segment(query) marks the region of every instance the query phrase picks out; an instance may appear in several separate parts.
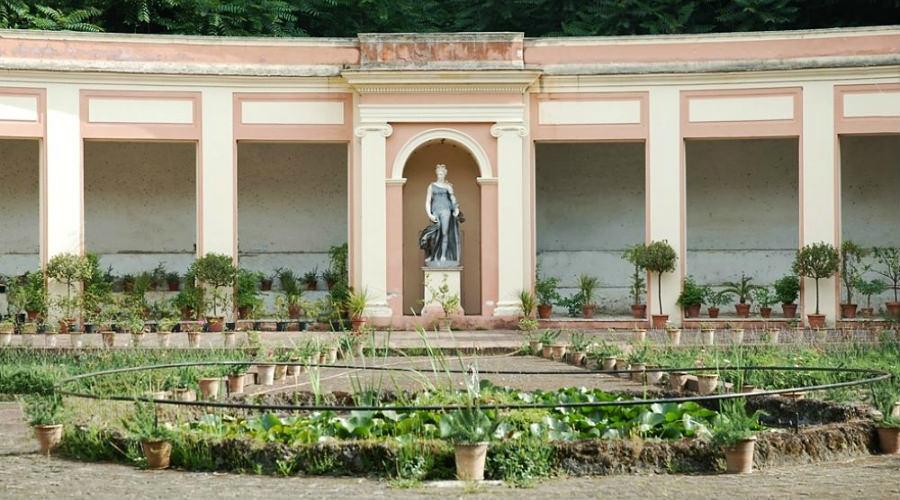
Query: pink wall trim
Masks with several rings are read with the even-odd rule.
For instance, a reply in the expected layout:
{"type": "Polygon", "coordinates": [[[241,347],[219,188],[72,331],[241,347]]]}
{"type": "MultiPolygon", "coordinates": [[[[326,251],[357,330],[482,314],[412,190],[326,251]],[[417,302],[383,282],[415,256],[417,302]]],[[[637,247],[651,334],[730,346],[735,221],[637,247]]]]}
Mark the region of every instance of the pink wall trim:
{"type": "Polygon", "coordinates": [[[81,131],[83,139],[137,140],[200,140],[202,132],[201,97],[201,92],[172,92],[164,91],[156,92],[134,91],[80,90],[80,109],[81,131]],[[187,100],[193,102],[193,124],[174,124],[142,123],[137,116],[134,122],[124,123],[113,123],[93,122],[89,121],[89,104],[91,98],[134,100],[187,100]]]}
{"type": "Polygon", "coordinates": [[[844,96],[848,94],[858,94],[900,91],[900,83],[885,84],[839,85],[835,86],[834,98],[835,120],[835,130],[837,134],[867,134],[900,133],[900,117],[844,117],[844,96]]]}
{"type": "Polygon", "coordinates": [[[847,36],[751,40],[743,39],[712,41],[687,40],[682,42],[634,43],[598,40],[596,44],[539,46],[525,44],[525,64],[532,65],[595,63],[638,63],[694,61],[769,59],[784,59],[826,56],[850,56],[894,54],[900,44],[900,34],[880,34],[868,36],[847,36]]]}
{"type": "Polygon", "coordinates": [[[499,218],[497,184],[490,182],[482,182],[480,186],[482,218],[481,223],[481,262],[482,284],[482,315],[489,316],[493,314],[499,295],[499,270],[498,263],[499,257],[498,234],[499,218]]]}
{"type": "Polygon", "coordinates": [[[763,88],[727,90],[723,89],[696,91],[682,91],[680,107],[681,132],[682,138],[743,138],[784,137],[800,136],[802,132],[801,117],[802,87],[785,87],[783,88],[763,88]],[[766,96],[792,96],[794,102],[793,119],[785,120],[738,121],[720,122],[690,122],[689,109],[690,100],[694,98],[712,99],[738,97],[763,97],[766,96]]]}
{"type": "Polygon", "coordinates": [[[269,93],[234,93],[234,134],[235,140],[262,140],[328,142],[350,142],[353,135],[353,101],[352,94],[346,93],[269,93]],[[295,102],[343,102],[344,114],[344,123],[339,125],[311,124],[296,125],[292,124],[244,124],[242,117],[242,102],[257,101],[270,102],[274,101],[295,102]]]}
{"type": "Polygon", "coordinates": [[[531,95],[530,116],[530,135],[534,141],[559,141],[570,142],[579,141],[642,140],[647,138],[649,131],[649,92],[629,92],[583,93],[539,93],[531,95]],[[641,121],[637,124],[605,124],[587,125],[583,124],[563,125],[544,125],[540,123],[539,114],[540,103],[550,101],[623,101],[639,100],[641,108],[641,121]]]}
{"type": "Polygon", "coordinates": [[[395,317],[404,315],[403,306],[403,243],[402,239],[403,229],[403,182],[391,182],[386,185],[387,219],[388,228],[387,249],[387,291],[388,303],[395,317]]]}
{"type": "Polygon", "coordinates": [[[0,137],[5,138],[41,138],[45,137],[46,113],[46,89],[37,88],[0,87],[0,95],[14,96],[18,97],[33,96],[36,100],[36,107],[37,113],[36,120],[32,121],[8,120],[0,120],[0,137]]]}

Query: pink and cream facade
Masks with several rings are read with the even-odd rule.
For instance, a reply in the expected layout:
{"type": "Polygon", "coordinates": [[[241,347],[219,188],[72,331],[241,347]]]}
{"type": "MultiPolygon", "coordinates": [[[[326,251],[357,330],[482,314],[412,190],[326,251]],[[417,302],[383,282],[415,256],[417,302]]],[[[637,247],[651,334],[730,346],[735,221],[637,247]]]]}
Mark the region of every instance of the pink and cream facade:
{"type": "MultiPolygon", "coordinates": [[[[764,284],[787,272],[794,249],[820,240],[838,245],[848,234],[861,243],[900,246],[900,156],[900,27],[696,36],[530,39],[514,33],[399,35],[361,35],[352,39],[230,39],[5,31],[0,33],[0,177],[3,185],[0,219],[0,273],[11,274],[32,268],[63,252],[99,251],[120,274],[148,269],[162,259],[178,271],[196,254],[223,253],[260,272],[287,265],[297,272],[327,268],[327,247],[349,243],[351,284],[368,290],[370,315],[383,324],[405,325],[422,294],[421,258],[415,237],[426,222],[422,202],[436,163],[446,163],[467,219],[463,226],[463,305],[472,324],[488,326],[518,314],[518,291],[533,286],[535,273],[560,276],[564,293],[583,272],[601,278],[601,308],[627,310],[626,276],[631,270],[618,256],[628,243],[667,239],[679,253],[677,273],[662,276],[662,308],[678,323],[677,298],[685,275],[713,284],[746,271],[764,284]],[[862,215],[848,223],[849,202],[862,215]]],[[[823,282],[820,309],[834,322],[841,292],[836,279],[823,282]]],[[[811,313],[814,298],[808,281],[800,302],[811,313]]],[[[647,307],[656,313],[661,304],[651,292],[647,307]]]]}

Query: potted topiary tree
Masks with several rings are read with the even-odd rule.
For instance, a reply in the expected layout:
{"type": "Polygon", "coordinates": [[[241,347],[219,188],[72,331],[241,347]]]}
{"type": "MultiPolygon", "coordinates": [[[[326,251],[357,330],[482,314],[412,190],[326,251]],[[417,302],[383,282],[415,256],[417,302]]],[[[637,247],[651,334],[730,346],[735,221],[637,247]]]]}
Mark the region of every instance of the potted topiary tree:
{"type": "Polygon", "coordinates": [[[627,248],[622,257],[633,266],[633,270],[630,279],[629,293],[631,297],[632,301],[631,309],[633,317],[637,319],[646,319],[646,305],[642,299],[643,295],[646,291],[646,272],[641,268],[640,264],[641,254],[646,248],[646,244],[636,244],[627,248]]]}
{"type": "Polygon", "coordinates": [[[762,411],[757,411],[748,416],[745,400],[741,399],[734,400],[723,400],[720,404],[719,412],[712,426],[711,444],[723,450],[725,456],[727,473],[752,473],[754,451],[756,442],[755,431],[760,430],[759,417],[763,415],[762,411]]]}
{"type": "Polygon", "coordinates": [[[47,264],[46,272],[48,277],[66,285],[66,296],[55,299],[54,304],[59,307],[62,315],[59,322],[61,333],[67,333],[76,329],[78,323],[74,313],[80,310],[80,303],[81,294],[76,289],[76,285],[91,278],[92,269],[90,262],[87,257],[64,252],[51,258],[47,264]],[[74,297],[72,291],[76,292],[74,297]]]}
{"type": "Polygon", "coordinates": [[[558,291],[559,279],[555,277],[542,278],[538,276],[535,285],[535,290],[538,302],[537,309],[539,318],[543,319],[547,319],[551,317],[554,303],[558,301],[560,297],[558,291]]]}
{"type": "Polygon", "coordinates": [[[25,412],[34,431],[35,436],[38,441],[41,454],[48,455],[59,445],[63,431],[62,419],[63,415],[63,398],[58,394],[54,393],[47,395],[40,395],[36,394],[25,396],[23,400],[25,412]]]}
{"type": "Polygon", "coordinates": [[[889,317],[893,319],[900,319],[900,248],[892,247],[876,247],[873,251],[876,261],[882,266],[873,270],[888,280],[889,286],[893,291],[894,302],[887,302],[885,305],[889,317]]]}
{"type": "Polygon", "coordinates": [[[738,301],[735,305],[737,316],[743,318],[749,317],[751,297],[753,291],[758,287],[749,283],[754,279],[742,273],[739,281],[727,282],[723,283],[725,291],[735,297],[738,301]]]}
{"type": "Polygon", "coordinates": [[[224,329],[225,319],[224,313],[229,300],[225,292],[234,287],[237,270],[234,265],[232,257],[220,254],[209,253],[193,262],[189,270],[189,275],[193,276],[205,287],[209,289],[210,299],[208,304],[212,306],[212,315],[207,311],[207,321],[209,332],[220,332],[224,329]]]}
{"type": "Polygon", "coordinates": [[[874,309],[871,304],[871,298],[875,295],[879,295],[887,290],[887,286],[885,282],[879,279],[867,280],[860,278],[855,284],[856,290],[862,295],[866,297],[866,307],[862,308],[861,312],[864,318],[872,318],[874,315],[874,309]]]}
{"type": "Polygon", "coordinates": [[[583,300],[582,307],[582,314],[583,318],[592,318],[597,310],[597,305],[594,299],[594,295],[598,287],[600,282],[598,278],[585,274],[579,275],[579,290],[583,300]]]}
{"type": "Polygon", "coordinates": [[[819,313],[819,280],[834,276],[838,272],[840,264],[840,255],[833,245],[822,242],[804,246],[797,252],[793,266],[793,272],[799,276],[813,279],[815,283],[816,299],[815,313],[807,314],[809,325],[814,328],[825,327],[825,316],[819,313]]]}
{"type": "Polygon", "coordinates": [[[662,306],[661,279],[662,273],[674,272],[677,259],[677,254],[668,242],[664,240],[649,243],[646,247],[640,254],[638,258],[641,268],[648,272],[656,274],[657,287],[659,306],[659,315],[652,315],[653,327],[657,329],[664,328],[668,320],[668,315],[664,314],[662,306]]]}
{"type": "Polygon", "coordinates": [[[861,266],[862,260],[870,251],[860,246],[851,240],[846,240],[842,242],[840,251],[841,257],[841,267],[840,276],[843,283],[846,298],[841,304],[841,317],[851,319],[856,318],[857,306],[853,301],[853,295],[858,281],[866,269],[861,266]]]}
{"type": "Polygon", "coordinates": [[[783,316],[786,318],[796,318],[797,306],[796,301],[799,296],[800,286],[799,278],[795,275],[787,275],[775,281],[774,286],[776,298],[782,305],[783,316]]]}
{"type": "Polygon", "coordinates": [[[140,442],[140,446],[149,469],[165,469],[169,467],[172,447],[171,442],[174,430],[166,424],[160,425],[154,402],[135,402],[134,414],[129,418],[123,419],[123,426],[132,438],[140,442]]]}

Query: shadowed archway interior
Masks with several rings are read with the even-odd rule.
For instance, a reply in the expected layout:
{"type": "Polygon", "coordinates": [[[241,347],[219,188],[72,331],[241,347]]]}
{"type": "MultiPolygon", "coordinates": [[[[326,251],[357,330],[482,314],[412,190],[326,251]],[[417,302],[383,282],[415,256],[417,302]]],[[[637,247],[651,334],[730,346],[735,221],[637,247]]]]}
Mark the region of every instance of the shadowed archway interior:
{"type": "Polygon", "coordinates": [[[404,171],[407,181],[403,189],[403,310],[408,316],[414,310],[417,314],[421,311],[424,294],[423,277],[424,252],[418,247],[418,234],[429,222],[425,210],[426,189],[435,178],[435,166],[440,163],[447,165],[448,171],[447,179],[453,186],[465,220],[460,226],[460,237],[462,241],[462,280],[461,302],[466,315],[481,315],[481,223],[480,191],[476,180],[478,176],[478,168],[475,160],[466,148],[449,140],[440,140],[420,146],[407,160],[404,171]]]}

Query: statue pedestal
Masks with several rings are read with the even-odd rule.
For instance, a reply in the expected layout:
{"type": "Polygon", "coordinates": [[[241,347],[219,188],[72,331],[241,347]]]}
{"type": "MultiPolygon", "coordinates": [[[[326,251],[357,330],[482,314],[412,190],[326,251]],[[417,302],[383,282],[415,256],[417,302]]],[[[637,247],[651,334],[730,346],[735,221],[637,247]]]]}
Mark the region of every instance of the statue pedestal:
{"type": "Polygon", "coordinates": [[[461,304],[461,277],[462,267],[423,267],[424,279],[424,306],[422,310],[422,316],[443,316],[443,309],[440,303],[440,297],[435,297],[435,295],[441,295],[448,297],[455,295],[460,298],[460,303],[456,314],[463,314],[463,310],[461,304]],[[442,292],[440,289],[444,286],[446,283],[447,290],[442,292]]]}

